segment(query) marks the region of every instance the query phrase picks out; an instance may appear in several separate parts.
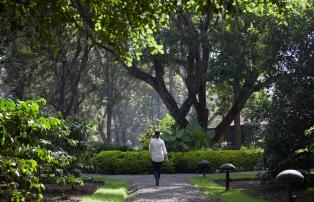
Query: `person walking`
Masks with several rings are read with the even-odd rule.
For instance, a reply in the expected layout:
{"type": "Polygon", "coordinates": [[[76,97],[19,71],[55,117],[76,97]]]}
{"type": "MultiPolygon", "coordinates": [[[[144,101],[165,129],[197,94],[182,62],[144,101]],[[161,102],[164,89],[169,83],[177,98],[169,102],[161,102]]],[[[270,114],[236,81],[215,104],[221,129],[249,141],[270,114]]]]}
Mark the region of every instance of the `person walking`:
{"type": "Polygon", "coordinates": [[[149,151],[151,155],[152,164],[154,177],[155,177],[156,185],[157,186],[159,186],[160,172],[161,166],[164,161],[164,160],[168,161],[168,159],[166,147],[164,142],[160,137],[160,131],[155,131],[154,136],[151,140],[149,144],[149,151]]]}

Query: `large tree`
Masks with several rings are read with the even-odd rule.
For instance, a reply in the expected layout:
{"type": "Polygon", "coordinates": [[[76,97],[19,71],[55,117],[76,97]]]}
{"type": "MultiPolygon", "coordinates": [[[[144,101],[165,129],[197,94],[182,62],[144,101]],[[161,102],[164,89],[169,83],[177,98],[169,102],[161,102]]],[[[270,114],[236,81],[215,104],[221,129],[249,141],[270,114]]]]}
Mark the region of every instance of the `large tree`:
{"type": "MultiPolygon", "coordinates": [[[[219,59],[219,64],[220,71],[228,74],[222,79],[227,80],[232,80],[234,88],[234,101],[221,123],[216,128],[216,135],[213,141],[218,141],[226,131],[234,119],[239,124],[239,113],[252,93],[261,89],[269,82],[265,73],[270,71],[273,66],[273,60],[275,56],[271,47],[266,47],[272,44],[267,40],[268,35],[267,30],[267,19],[274,19],[274,16],[268,16],[262,9],[261,13],[248,12],[246,5],[224,5],[208,4],[203,7],[194,2],[188,2],[187,4],[176,8],[176,13],[171,16],[171,23],[169,29],[165,31],[163,30],[159,38],[164,47],[164,55],[153,56],[148,53],[143,56],[150,60],[149,64],[153,73],[152,75],[142,69],[138,63],[134,64],[130,70],[132,75],[144,81],[150,85],[159,93],[171,115],[173,116],[179,126],[185,127],[187,124],[186,116],[192,105],[196,113],[196,117],[203,130],[207,128],[209,116],[209,110],[207,109],[206,90],[208,81],[213,81],[215,74],[211,67],[211,61],[219,59]],[[166,58],[172,57],[179,61],[181,68],[181,73],[187,89],[188,95],[185,101],[180,107],[169,91],[164,83],[164,73],[167,66],[166,58]],[[215,30],[215,22],[224,25],[224,29],[229,27],[229,34],[223,34],[232,43],[223,43],[224,39],[213,41],[212,34],[215,30]],[[167,32],[173,35],[172,47],[167,44],[167,32]],[[173,45],[177,46],[178,51],[177,56],[172,53],[173,45]],[[221,16],[228,15],[226,19],[221,16]],[[236,37],[238,41],[232,41],[236,37]],[[264,77],[263,81],[261,81],[261,77],[264,77]]],[[[237,143],[236,148],[239,148],[239,138],[237,138],[237,143]]],[[[255,6],[266,6],[264,4],[255,6]]]]}
{"type": "Polygon", "coordinates": [[[314,138],[313,133],[306,134],[306,131],[314,125],[314,34],[313,29],[314,23],[314,9],[313,5],[311,8],[306,10],[302,16],[297,16],[293,15],[289,16],[289,25],[286,27],[282,26],[273,34],[280,35],[274,43],[279,47],[278,58],[278,71],[271,98],[272,102],[265,109],[262,117],[268,124],[266,132],[265,145],[265,162],[271,176],[274,177],[281,171],[290,168],[309,170],[313,165],[313,144],[314,138]]]}
{"type": "Polygon", "coordinates": [[[227,30],[223,27],[216,30],[213,39],[216,41],[215,46],[219,53],[210,63],[211,67],[208,72],[209,79],[214,87],[218,86],[221,91],[223,87],[227,93],[232,100],[229,104],[229,109],[225,114],[225,116],[221,123],[216,127],[216,140],[226,131],[226,126],[230,125],[231,121],[234,121],[235,131],[233,139],[233,148],[239,149],[241,141],[240,120],[240,112],[252,94],[262,89],[267,87],[271,84],[275,70],[277,50],[272,43],[272,38],[270,31],[275,27],[268,23],[269,18],[266,16],[258,17],[248,14],[231,20],[233,25],[227,30]],[[251,27],[253,22],[255,22],[255,28],[251,27]]]}
{"type": "MultiPolygon", "coordinates": [[[[180,127],[186,127],[188,123],[186,117],[192,105],[195,110],[198,121],[203,128],[207,127],[209,113],[206,104],[206,96],[207,74],[211,50],[208,36],[214,22],[236,18],[246,13],[256,16],[271,16],[274,21],[284,21],[283,16],[292,10],[297,1],[275,1],[267,0],[262,2],[258,1],[221,1],[217,2],[183,1],[174,2],[170,1],[118,1],[114,0],[102,1],[73,0],[69,1],[40,1],[16,2],[5,1],[1,3],[0,8],[2,12],[0,19],[9,22],[9,27],[14,30],[31,27],[44,39],[49,39],[51,27],[64,23],[73,23],[76,27],[85,31],[94,42],[120,59],[124,61],[125,66],[132,66],[128,69],[130,74],[152,86],[158,93],[172,116],[180,127]],[[170,21],[174,24],[172,29],[185,33],[179,37],[182,45],[182,51],[184,66],[184,79],[187,89],[188,95],[184,102],[179,105],[167,87],[164,78],[165,70],[164,55],[157,53],[168,52],[156,43],[156,39],[161,43],[163,39],[158,39],[158,30],[165,30],[170,21]],[[150,61],[144,66],[142,62],[137,62],[145,48],[144,57],[150,61]],[[147,67],[152,72],[147,72],[147,67]]],[[[219,140],[237,114],[240,112],[250,94],[259,86],[257,79],[259,75],[257,71],[251,71],[247,74],[249,79],[244,81],[236,99],[225,118],[217,128],[214,140],[219,140]]],[[[306,4],[306,0],[299,3],[306,4]]],[[[251,22],[254,28],[254,21],[251,22]]],[[[230,26],[227,22],[226,27],[230,26]]]]}

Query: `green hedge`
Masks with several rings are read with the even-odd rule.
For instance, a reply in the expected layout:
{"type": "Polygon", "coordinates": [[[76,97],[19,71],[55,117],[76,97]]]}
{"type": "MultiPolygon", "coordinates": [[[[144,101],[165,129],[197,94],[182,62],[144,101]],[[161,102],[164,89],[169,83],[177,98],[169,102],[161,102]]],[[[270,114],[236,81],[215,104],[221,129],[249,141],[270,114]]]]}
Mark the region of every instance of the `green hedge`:
{"type": "MultiPolygon", "coordinates": [[[[260,161],[262,152],[259,150],[234,150],[212,151],[198,150],[200,151],[180,152],[169,152],[169,162],[164,163],[162,169],[162,173],[194,173],[198,171],[198,162],[205,159],[209,161],[210,165],[210,172],[214,172],[218,171],[219,166],[226,162],[234,164],[237,168],[238,171],[255,170],[257,165],[260,161]]],[[[150,155],[147,151],[135,152],[107,151],[103,151],[96,155],[91,161],[95,169],[96,173],[109,174],[147,174],[152,171],[150,155]]]]}

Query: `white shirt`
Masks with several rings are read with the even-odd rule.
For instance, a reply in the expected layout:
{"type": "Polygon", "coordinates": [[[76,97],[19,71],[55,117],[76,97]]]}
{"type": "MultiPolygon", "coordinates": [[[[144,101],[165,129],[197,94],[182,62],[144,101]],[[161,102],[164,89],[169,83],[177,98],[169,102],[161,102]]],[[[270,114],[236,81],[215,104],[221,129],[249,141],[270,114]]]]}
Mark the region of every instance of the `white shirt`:
{"type": "Polygon", "coordinates": [[[167,152],[164,141],[162,139],[158,138],[152,138],[149,144],[149,151],[151,154],[151,158],[153,162],[163,162],[164,160],[164,155],[168,154],[167,153],[167,152]]]}

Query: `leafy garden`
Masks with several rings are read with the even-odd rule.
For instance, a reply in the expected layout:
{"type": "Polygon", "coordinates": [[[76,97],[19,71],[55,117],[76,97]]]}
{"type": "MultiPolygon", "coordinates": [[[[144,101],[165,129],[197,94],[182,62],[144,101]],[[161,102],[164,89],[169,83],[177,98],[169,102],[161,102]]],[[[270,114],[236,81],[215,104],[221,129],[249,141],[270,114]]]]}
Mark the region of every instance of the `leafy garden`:
{"type": "MultiPolygon", "coordinates": [[[[51,185],[57,185],[62,190],[69,185],[73,190],[85,183],[81,173],[125,174],[148,174],[151,170],[150,156],[147,151],[148,145],[155,131],[159,130],[169,152],[169,161],[163,166],[163,173],[194,173],[198,171],[197,162],[206,159],[210,162],[210,172],[216,172],[221,163],[232,162],[241,170],[266,170],[260,180],[271,184],[279,172],[286,169],[298,169],[305,175],[307,186],[313,186],[313,176],[310,169],[314,167],[314,51],[314,11],[313,1],[281,0],[251,0],[210,1],[114,0],[101,1],[73,0],[47,1],[43,0],[18,1],[2,0],[0,4],[0,198],[6,201],[42,201],[51,185]]],[[[117,182],[120,188],[119,201],[125,198],[124,182],[117,182]]],[[[116,187],[115,183],[107,180],[109,189],[116,187]]],[[[87,200],[93,200],[104,193],[96,194],[87,200]]],[[[211,182],[210,188],[221,189],[211,182]]],[[[196,182],[203,185],[202,180],[196,182]]]]}
{"type": "Polygon", "coordinates": [[[74,141],[68,138],[69,132],[65,126],[64,121],[53,117],[46,117],[42,114],[40,108],[46,103],[43,99],[35,101],[14,101],[0,99],[0,107],[1,153],[0,159],[1,165],[1,190],[5,198],[10,198],[15,201],[25,201],[26,199],[35,200],[43,199],[42,192],[45,188],[43,183],[47,180],[51,180],[60,185],[68,183],[75,187],[82,184],[82,180],[73,176],[71,170],[71,166],[75,161],[75,157],[68,154],[63,148],[75,144],[74,141]]]}

